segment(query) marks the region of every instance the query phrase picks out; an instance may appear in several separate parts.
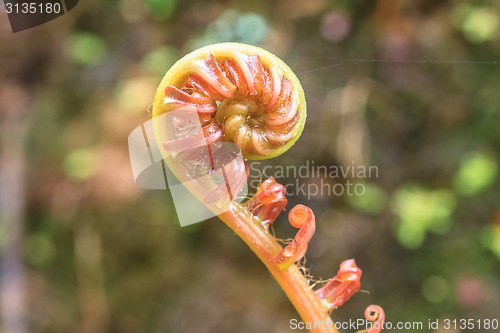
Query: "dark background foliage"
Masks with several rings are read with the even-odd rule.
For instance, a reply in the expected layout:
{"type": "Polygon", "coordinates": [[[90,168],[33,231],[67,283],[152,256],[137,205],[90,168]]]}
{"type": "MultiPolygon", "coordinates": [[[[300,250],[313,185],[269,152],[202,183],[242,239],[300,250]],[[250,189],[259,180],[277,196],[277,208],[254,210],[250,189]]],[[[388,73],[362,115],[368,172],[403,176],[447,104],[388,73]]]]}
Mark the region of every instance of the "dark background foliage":
{"type": "MultiPolygon", "coordinates": [[[[276,170],[281,165],[304,166],[377,166],[377,176],[335,178],[324,172],[300,178],[284,175],[278,181],[292,185],[288,204],[305,203],[315,210],[318,226],[308,252],[306,265],[314,277],[326,279],[334,275],[343,259],[354,258],[363,270],[362,291],[332,315],[338,322],[361,318],[365,307],[373,303],[383,306],[390,322],[423,321],[425,332],[428,319],[500,319],[500,224],[498,162],[500,151],[500,119],[498,89],[500,81],[500,4],[496,1],[356,1],[350,0],[228,1],[122,0],[117,1],[83,1],[68,14],[39,27],[14,34],[10,33],[4,9],[0,14],[0,204],[2,264],[1,278],[3,329],[5,333],[42,332],[180,332],[290,332],[289,319],[299,318],[277,285],[243,242],[217,219],[180,228],[169,191],[142,190],[133,183],[126,138],[133,129],[150,118],[147,111],[161,77],[178,58],[199,46],[231,40],[260,46],[283,58],[301,79],[308,103],[308,120],[302,137],[290,151],[275,159],[254,165],[256,169],[276,170]],[[335,195],[310,191],[339,183],[345,187],[347,181],[364,186],[364,195],[335,195]],[[291,190],[302,185],[311,190],[306,194],[291,190]]],[[[275,231],[284,238],[294,235],[283,213],[276,222],[275,231]]],[[[251,179],[260,179],[261,174],[254,172],[251,179]]]]}

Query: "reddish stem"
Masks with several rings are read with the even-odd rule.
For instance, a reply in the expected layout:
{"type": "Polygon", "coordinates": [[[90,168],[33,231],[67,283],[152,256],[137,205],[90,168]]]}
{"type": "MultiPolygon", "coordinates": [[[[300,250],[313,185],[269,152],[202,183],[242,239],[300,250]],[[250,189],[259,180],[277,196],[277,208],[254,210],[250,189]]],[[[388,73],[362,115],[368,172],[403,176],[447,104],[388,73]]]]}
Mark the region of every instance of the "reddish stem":
{"type": "MultiPolygon", "coordinates": [[[[239,204],[233,202],[230,209],[219,216],[252,250],[266,266],[288,297],[305,323],[328,323],[331,321],[328,309],[323,304],[315,294],[305,277],[296,265],[292,265],[288,270],[280,270],[276,265],[269,263],[269,260],[278,254],[283,249],[276,240],[265,228],[259,219],[251,215],[245,207],[239,204]]],[[[333,324],[325,325],[316,324],[321,328],[312,329],[311,333],[338,333],[333,324]]]]}

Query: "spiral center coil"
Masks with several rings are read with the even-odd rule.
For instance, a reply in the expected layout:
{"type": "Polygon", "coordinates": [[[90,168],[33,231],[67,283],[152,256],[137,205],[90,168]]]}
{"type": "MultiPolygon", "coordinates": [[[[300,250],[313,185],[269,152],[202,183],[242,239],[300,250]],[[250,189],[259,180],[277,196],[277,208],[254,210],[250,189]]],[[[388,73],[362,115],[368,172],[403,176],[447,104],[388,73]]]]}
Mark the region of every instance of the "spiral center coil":
{"type": "Polygon", "coordinates": [[[299,114],[298,110],[300,101],[298,89],[283,74],[282,70],[278,67],[264,66],[259,56],[234,52],[231,57],[217,59],[213,54],[193,62],[184,80],[177,87],[172,85],[165,88],[165,95],[161,107],[163,112],[167,112],[181,108],[197,112],[204,132],[218,134],[209,141],[227,141],[236,143],[244,155],[268,155],[278,148],[283,146],[298,134],[299,128],[299,114]]]}

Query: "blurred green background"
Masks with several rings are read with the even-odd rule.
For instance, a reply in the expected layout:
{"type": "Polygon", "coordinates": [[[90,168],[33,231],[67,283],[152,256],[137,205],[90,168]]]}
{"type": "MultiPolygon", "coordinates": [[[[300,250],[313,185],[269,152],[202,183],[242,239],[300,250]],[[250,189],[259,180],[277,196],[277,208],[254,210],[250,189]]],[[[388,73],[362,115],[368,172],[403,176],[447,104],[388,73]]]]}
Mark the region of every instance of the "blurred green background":
{"type": "MultiPolygon", "coordinates": [[[[315,278],[332,278],[342,260],[354,257],[363,271],[362,291],[332,314],[335,321],[359,319],[368,304],[381,304],[390,322],[464,318],[500,320],[500,191],[498,163],[500,156],[500,3],[496,1],[410,1],[310,0],[254,1],[232,0],[211,2],[163,0],[82,1],[70,13],[37,28],[12,34],[4,11],[0,13],[0,215],[2,333],[56,332],[174,332],[178,333],[229,332],[290,332],[289,319],[298,317],[282,291],[243,242],[216,218],[181,229],[168,191],[142,190],[135,185],[128,156],[127,137],[132,130],[150,118],[147,111],[161,77],[178,58],[198,47],[216,42],[235,41],[258,45],[280,56],[297,74],[305,89],[308,106],[308,120],[302,138],[285,154],[259,166],[304,165],[308,160],[324,166],[377,165],[379,176],[361,180],[367,189],[364,196],[291,195],[288,204],[305,203],[315,210],[318,226],[307,255],[307,265],[315,278]]],[[[275,231],[284,238],[294,236],[283,213],[276,222],[275,231]]],[[[320,174],[301,183],[346,182],[320,174]]],[[[278,181],[291,184],[297,180],[284,177],[278,181]]]]}

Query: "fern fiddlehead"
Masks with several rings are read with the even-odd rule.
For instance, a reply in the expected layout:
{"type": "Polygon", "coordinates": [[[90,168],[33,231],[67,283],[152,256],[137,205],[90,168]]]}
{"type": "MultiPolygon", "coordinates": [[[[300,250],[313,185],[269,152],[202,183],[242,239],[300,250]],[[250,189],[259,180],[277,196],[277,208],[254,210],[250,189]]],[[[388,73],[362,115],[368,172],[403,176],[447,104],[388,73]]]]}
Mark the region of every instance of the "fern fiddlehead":
{"type": "MultiPolygon", "coordinates": [[[[306,106],[304,94],[299,81],[290,68],[274,55],[257,47],[234,43],[223,43],[208,46],[195,51],[180,59],[166,74],[158,87],[153,107],[153,125],[157,141],[169,166],[176,175],[207,207],[211,209],[233,230],[238,234],[263,262],[287,295],[305,322],[327,323],[330,311],[347,301],[360,287],[361,271],[352,259],[345,261],[336,276],[315,293],[297,263],[304,255],[315,230],[315,218],[311,209],[303,205],[297,205],[290,211],[289,218],[291,224],[299,229],[293,241],[283,248],[267,229],[287,204],[284,187],[271,178],[260,184],[255,195],[241,205],[234,200],[249,174],[245,159],[265,159],[275,157],[287,151],[299,137],[304,127],[306,116],[306,106]],[[236,149],[227,148],[224,143],[234,143],[236,149]],[[238,158],[240,151],[243,158],[238,158]]],[[[334,325],[315,325],[310,331],[317,333],[338,332],[334,325]]],[[[377,307],[377,316],[383,316],[383,310],[377,307]]]]}

